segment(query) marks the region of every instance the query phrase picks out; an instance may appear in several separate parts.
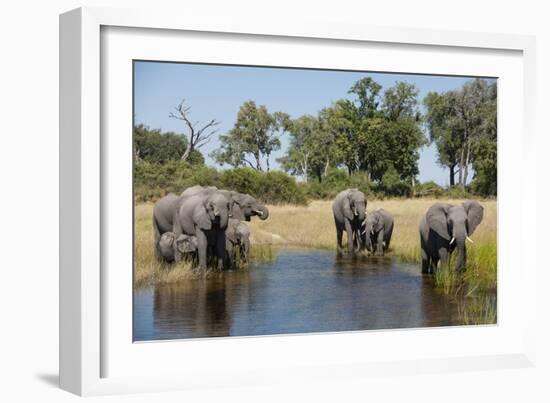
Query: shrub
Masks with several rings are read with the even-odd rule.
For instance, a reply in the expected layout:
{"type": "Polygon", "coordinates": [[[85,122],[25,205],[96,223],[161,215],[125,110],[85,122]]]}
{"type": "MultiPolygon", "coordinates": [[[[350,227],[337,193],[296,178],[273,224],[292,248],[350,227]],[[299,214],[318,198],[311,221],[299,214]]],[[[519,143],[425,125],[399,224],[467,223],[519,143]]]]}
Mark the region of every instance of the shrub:
{"type": "Polygon", "coordinates": [[[259,195],[259,184],[262,173],[253,169],[245,167],[240,168],[236,168],[224,171],[221,176],[221,187],[234,190],[243,193],[247,193],[253,195],[259,195]]]}
{"type": "Polygon", "coordinates": [[[306,183],[301,184],[309,199],[321,199],[330,200],[334,199],[337,194],[343,190],[350,188],[357,188],[368,196],[373,194],[371,183],[365,173],[357,173],[349,175],[343,169],[331,168],[321,182],[320,180],[314,179],[306,183]]]}
{"type": "Polygon", "coordinates": [[[248,168],[239,168],[223,171],[219,171],[214,168],[203,165],[193,166],[188,161],[175,160],[158,163],[141,160],[136,163],[134,169],[134,196],[136,200],[141,202],[157,200],[170,192],[178,194],[187,188],[194,185],[213,186],[250,194],[266,203],[275,204],[281,203],[302,204],[308,203],[306,195],[302,188],[298,186],[294,178],[281,171],[261,172],[248,168]]]}
{"type": "Polygon", "coordinates": [[[381,180],[377,185],[376,189],[388,196],[394,196],[407,197],[411,195],[412,191],[411,184],[400,179],[399,174],[392,165],[386,171],[383,176],[381,180]]]}
{"type": "Polygon", "coordinates": [[[279,203],[302,204],[307,204],[307,198],[302,188],[297,185],[295,178],[281,171],[272,171],[259,176],[259,188],[256,194],[259,199],[267,203],[279,203]]]}
{"type": "Polygon", "coordinates": [[[440,186],[436,183],[432,181],[429,181],[424,183],[419,183],[415,186],[414,193],[414,197],[438,197],[442,196],[445,190],[440,186]]]}

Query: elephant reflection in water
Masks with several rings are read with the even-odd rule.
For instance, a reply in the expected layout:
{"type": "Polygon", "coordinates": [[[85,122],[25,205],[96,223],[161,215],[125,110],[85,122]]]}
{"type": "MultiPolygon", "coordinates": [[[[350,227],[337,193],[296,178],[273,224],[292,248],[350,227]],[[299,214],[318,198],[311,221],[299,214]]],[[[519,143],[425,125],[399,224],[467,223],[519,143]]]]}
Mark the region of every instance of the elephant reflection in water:
{"type": "Polygon", "coordinates": [[[233,310],[235,306],[242,306],[249,303],[243,300],[248,298],[249,276],[247,272],[241,272],[216,278],[202,279],[187,281],[177,284],[160,285],[155,288],[154,295],[154,326],[162,333],[170,333],[172,338],[183,338],[225,336],[231,335],[231,330],[235,314],[233,310]]]}

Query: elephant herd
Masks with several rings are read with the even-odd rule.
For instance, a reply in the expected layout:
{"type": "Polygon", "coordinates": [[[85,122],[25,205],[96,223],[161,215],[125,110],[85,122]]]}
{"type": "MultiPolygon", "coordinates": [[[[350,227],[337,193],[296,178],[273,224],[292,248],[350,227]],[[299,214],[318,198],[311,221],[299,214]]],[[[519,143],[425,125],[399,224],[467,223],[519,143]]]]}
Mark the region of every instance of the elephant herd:
{"type": "Polygon", "coordinates": [[[155,205],[153,211],[153,222],[155,249],[155,253],[158,259],[170,262],[179,262],[186,258],[193,259],[198,258],[198,268],[206,269],[208,259],[215,259],[215,264],[218,269],[235,267],[237,255],[246,263],[250,249],[250,231],[244,221],[250,221],[251,217],[257,216],[262,220],[269,218],[269,210],[250,195],[212,187],[203,187],[199,185],[188,188],[179,195],[171,193],[159,200],[155,205]]]}
{"type": "MultiPolygon", "coordinates": [[[[463,270],[466,264],[466,241],[474,242],[469,238],[483,219],[483,207],[476,201],[468,200],[459,205],[453,205],[445,203],[436,203],[431,206],[421,220],[419,225],[422,265],[422,273],[433,273],[440,261],[445,266],[454,250],[458,251],[455,270],[463,270]]],[[[382,256],[389,247],[394,225],[393,216],[383,208],[368,214],[366,213],[367,201],[365,195],[357,189],[347,189],[337,195],[332,206],[336,230],[337,246],[338,253],[342,252],[342,241],[343,231],[347,233],[348,251],[351,255],[363,249],[382,256]]]]}
{"type": "MultiPolygon", "coordinates": [[[[237,256],[246,263],[250,249],[250,231],[245,222],[256,216],[263,220],[269,218],[269,210],[252,196],[233,191],[196,185],[188,188],[179,195],[169,193],[154,205],[153,216],[155,251],[157,258],[169,262],[179,262],[186,258],[198,259],[198,267],[206,269],[208,259],[215,259],[215,264],[218,269],[237,267],[237,256]]],[[[454,250],[458,251],[455,270],[463,270],[466,263],[466,241],[474,242],[469,238],[483,219],[483,207],[476,201],[468,200],[459,205],[440,203],[433,204],[422,218],[419,227],[423,273],[433,273],[439,262],[446,264],[454,250]]],[[[394,227],[394,219],[390,212],[380,209],[367,214],[367,198],[359,189],[347,189],[337,195],[332,206],[336,232],[338,254],[342,252],[343,231],[347,233],[347,249],[351,255],[365,249],[376,255],[383,255],[389,247],[394,227]]]]}

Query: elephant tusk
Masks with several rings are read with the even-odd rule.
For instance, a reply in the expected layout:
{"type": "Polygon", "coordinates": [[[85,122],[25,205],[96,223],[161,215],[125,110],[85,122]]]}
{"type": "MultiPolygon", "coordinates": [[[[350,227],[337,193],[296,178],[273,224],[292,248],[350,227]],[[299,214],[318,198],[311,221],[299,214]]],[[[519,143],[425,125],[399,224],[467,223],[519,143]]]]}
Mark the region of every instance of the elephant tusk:
{"type": "Polygon", "coordinates": [[[451,239],[449,245],[452,245],[454,243],[455,239],[455,237],[451,237],[453,238],[451,239]]]}
{"type": "Polygon", "coordinates": [[[372,236],[373,234],[374,236],[374,231],[372,228],[370,232],[372,236]]]}
{"type": "Polygon", "coordinates": [[[214,214],[217,218],[220,214],[219,211],[214,211],[214,214]]]}
{"type": "Polygon", "coordinates": [[[474,243],[474,241],[472,239],[467,236],[466,238],[469,242],[474,243]]]}
{"type": "Polygon", "coordinates": [[[359,215],[357,211],[354,211],[354,215],[357,216],[359,215]]]}
{"type": "Polygon", "coordinates": [[[263,216],[263,212],[260,210],[255,210],[256,214],[261,215],[259,216],[263,216]]]}
{"type": "Polygon", "coordinates": [[[361,235],[364,235],[366,232],[366,230],[363,230],[361,233],[361,235]]]}

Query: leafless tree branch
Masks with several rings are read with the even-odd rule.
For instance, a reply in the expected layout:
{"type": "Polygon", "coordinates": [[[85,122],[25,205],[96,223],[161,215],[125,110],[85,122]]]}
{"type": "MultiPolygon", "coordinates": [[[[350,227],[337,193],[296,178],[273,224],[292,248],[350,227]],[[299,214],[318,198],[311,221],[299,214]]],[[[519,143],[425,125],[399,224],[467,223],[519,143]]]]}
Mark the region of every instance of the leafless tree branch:
{"type": "Polygon", "coordinates": [[[217,132],[217,129],[212,129],[221,123],[217,120],[213,119],[201,128],[197,129],[199,122],[192,123],[189,116],[190,107],[185,105],[185,99],[182,99],[178,106],[174,108],[176,112],[170,112],[169,117],[179,120],[184,122],[189,131],[188,136],[188,145],[181,159],[186,160],[192,151],[201,147],[210,141],[213,134],[217,132]]]}

